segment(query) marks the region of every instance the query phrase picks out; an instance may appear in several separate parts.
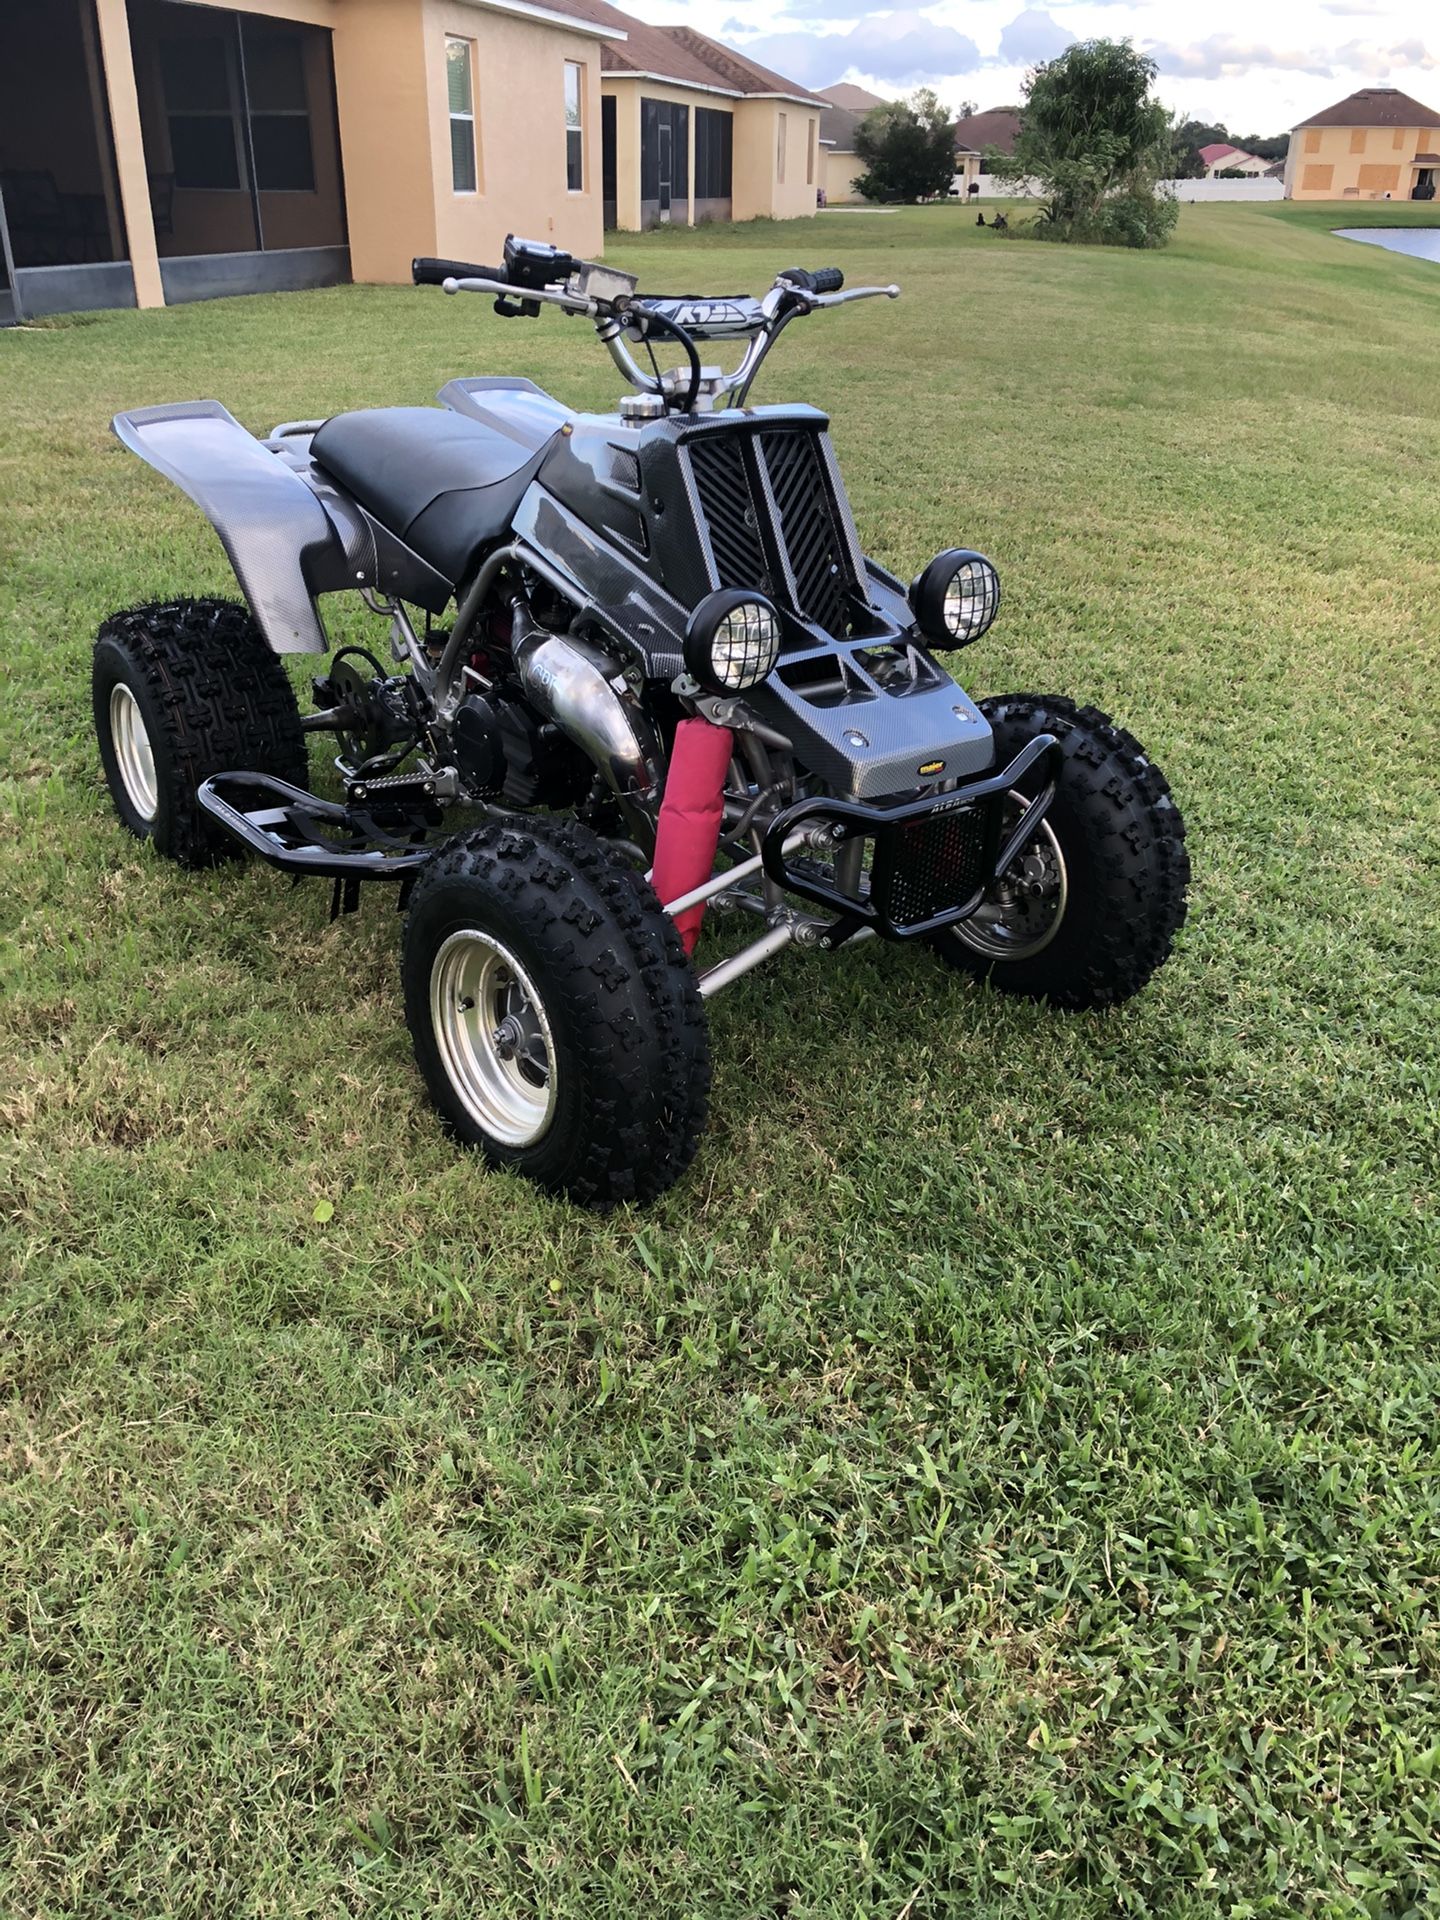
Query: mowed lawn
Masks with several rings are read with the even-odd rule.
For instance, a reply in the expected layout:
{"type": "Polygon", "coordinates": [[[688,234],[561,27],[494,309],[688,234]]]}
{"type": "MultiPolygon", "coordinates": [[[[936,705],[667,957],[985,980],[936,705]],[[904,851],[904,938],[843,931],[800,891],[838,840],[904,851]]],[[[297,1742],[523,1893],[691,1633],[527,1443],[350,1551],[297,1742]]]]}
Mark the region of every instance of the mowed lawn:
{"type": "Polygon", "coordinates": [[[3,1429],[0,1912],[33,1920],[409,1915],[564,1920],[1434,1914],[1440,1901],[1440,1222],[1440,804],[1440,268],[1330,238],[1327,212],[1186,208],[1175,245],[1154,257],[996,239],[950,208],[615,242],[656,291],[761,289],[786,264],[840,262],[852,282],[899,279],[906,295],[793,326],[755,394],[828,407],[867,545],[901,574],[957,541],[992,552],[1007,586],[1000,625],[962,661],[971,689],[1064,691],[1116,713],[1164,765],[1191,825],[1194,907],[1176,957],[1139,1001],[1112,1017],[1063,1018],[974,987],[909,949],[775,963],[713,1004],[713,1119],[695,1172],[654,1211],[597,1220],[485,1170],[445,1141],[424,1104],[400,1011],[393,896],[329,925],[328,894],[255,867],[182,875],[121,833],[100,783],[87,703],[92,632],[115,606],[230,585],[199,514],[108,435],[116,408],[213,394],[253,428],[357,405],[426,401],[453,374],[524,372],[585,406],[610,405],[617,378],[579,322],[499,323],[480,301],[374,287],[94,317],[0,337],[0,512],[3,516],[3,1429]]]}

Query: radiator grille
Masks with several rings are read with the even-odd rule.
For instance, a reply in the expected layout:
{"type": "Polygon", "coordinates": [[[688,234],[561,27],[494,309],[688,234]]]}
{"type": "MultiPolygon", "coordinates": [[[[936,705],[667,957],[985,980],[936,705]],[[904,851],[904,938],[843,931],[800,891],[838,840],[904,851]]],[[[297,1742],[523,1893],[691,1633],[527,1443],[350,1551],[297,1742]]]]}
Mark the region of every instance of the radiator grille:
{"type": "Polygon", "coordinates": [[[697,438],[687,448],[721,587],[760,587],[838,639],[847,632],[845,593],[855,585],[845,532],[830,487],[817,433],[788,427],[749,435],[716,435],[697,438]],[[765,502],[764,480],[774,502],[775,527],[765,502]]]}
{"type": "Polygon", "coordinates": [[[898,928],[922,927],[938,916],[964,905],[990,880],[998,819],[993,801],[962,810],[933,814],[888,830],[877,837],[872,872],[872,890],[879,910],[898,928]]]}
{"type": "Polygon", "coordinates": [[[831,504],[817,437],[807,431],[783,431],[766,434],[759,444],[771,485],[790,569],[794,578],[797,609],[837,638],[845,633],[843,542],[831,504]]]}
{"type": "Polygon", "coordinates": [[[770,593],[773,589],[759,528],[760,521],[744,444],[739,436],[704,439],[691,447],[692,466],[721,588],[755,587],[770,593]]]}

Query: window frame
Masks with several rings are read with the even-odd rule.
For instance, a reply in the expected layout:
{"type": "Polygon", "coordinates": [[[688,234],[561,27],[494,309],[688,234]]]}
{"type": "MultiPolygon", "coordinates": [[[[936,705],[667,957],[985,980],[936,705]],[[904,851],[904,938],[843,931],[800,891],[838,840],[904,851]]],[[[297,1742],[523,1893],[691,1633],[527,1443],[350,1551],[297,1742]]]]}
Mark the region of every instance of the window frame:
{"type": "Polygon", "coordinates": [[[244,109],[249,121],[247,151],[253,154],[255,143],[255,124],[257,120],[302,120],[305,126],[310,178],[310,185],[302,187],[277,187],[265,185],[261,179],[258,155],[255,166],[255,187],[257,192],[268,194],[318,194],[319,178],[315,167],[309,80],[306,68],[306,46],[302,23],[282,21],[273,26],[251,28],[251,16],[242,21],[241,55],[245,57],[245,36],[247,32],[270,32],[275,39],[293,40],[298,58],[298,73],[303,100],[301,106],[287,108],[255,107],[249,85],[247,60],[245,75],[244,109]]]}
{"type": "Polygon", "coordinates": [[[166,125],[166,137],[170,167],[178,191],[191,192],[251,194],[251,185],[243,94],[233,38],[216,20],[212,35],[198,34],[173,35],[159,40],[160,94],[166,125]],[[226,121],[230,126],[236,178],[232,185],[198,185],[181,179],[175,156],[174,125],[176,121],[226,121]],[[169,78],[165,71],[167,45],[182,48],[208,42],[219,47],[227,97],[224,106],[171,105],[169,78]]]}
{"type": "Polygon", "coordinates": [[[813,187],[816,183],[818,143],[818,124],[816,119],[812,116],[807,119],[807,185],[813,187]]]}
{"type": "Polygon", "coordinates": [[[447,33],[444,40],[447,111],[447,124],[450,140],[452,195],[456,197],[474,197],[480,193],[480,171],[475,76],[475,41],[466,37],[447,33]],[[450,106],[451,48],[463,48],[469,107],[468,111],[457,111],[450,106]],[[467,187],[456,183],[455,127],[457,122],[469,128],[470,183],[467,187]]]}
{"type": "Polygon", "coordinates": [[[776,185],[785,185],[786,175],[786,149],[788,142],[788,117],[785,111],[777,111],[776,185]]]}
{"type": "Polygon", "coordinates": [[[583,194],[587,190],[585,140],[585,97],[587,76],[585,63],[568,59],[563,62],[563,97],[566,186],[567,193],[583,194]],[[575,79],[575,123],[570,122],[570,82],[572,73],[575,79]],[[572,135],[574,140],[574,178],[572,182],[572,135]]]}

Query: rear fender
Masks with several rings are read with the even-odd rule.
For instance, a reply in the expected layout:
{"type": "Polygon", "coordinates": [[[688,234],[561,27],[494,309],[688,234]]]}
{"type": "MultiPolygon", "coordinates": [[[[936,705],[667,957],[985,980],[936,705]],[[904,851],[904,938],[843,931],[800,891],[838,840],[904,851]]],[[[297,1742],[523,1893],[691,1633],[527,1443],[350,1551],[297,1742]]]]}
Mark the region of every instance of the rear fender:
{"type": "Polygon", "coordinates": [[[275,653],[324,652],[328,643],[316,600],[317,594],[368,586],[440,612],[450,597],[451,585],[308,465],[308,446],[291,437],[271,449],[251,435],[218,401],[193,401],[132,410],[116,416],[112,428],[121,442],[190,497],[213,525],[261,631],[275,653]]]}

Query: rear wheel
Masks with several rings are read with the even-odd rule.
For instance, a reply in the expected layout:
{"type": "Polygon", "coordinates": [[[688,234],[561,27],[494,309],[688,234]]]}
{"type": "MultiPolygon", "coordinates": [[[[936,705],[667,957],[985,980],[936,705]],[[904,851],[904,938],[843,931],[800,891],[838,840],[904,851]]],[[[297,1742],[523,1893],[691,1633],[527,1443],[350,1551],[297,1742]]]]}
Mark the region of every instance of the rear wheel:
{"type": "MultiPolygon", "coordinates": [[[[934,937],[945,963],[986,979],[997,988],[1071,1009],[1105,1007],[1136,994],[1168,956],[1185,915],[1190,869],[1182,818],[1163,776],[1132,737],[1095,708],[1080,708],[1059,696],[1001,696],[980,704],[994,731],[997,762],[1003,765],[1040,732],[1055,734],[1062,754],[1055,796],[1044,819],[972,918],[934,937]]],[[[1002,835],[1013,828],[1044,778],[1035,771],[1006,799],[1002,835]]]]}
{"type": "Polygon", "coordinates": [[[452,1134],[483,1152],[487,1160],[592,1207],[654,1199],[676,1181],[692,1159],[706,1118],[710,1070],[703,1002],[674,925],[640,875],[616,863],[593,835],[569,822],[529,821],[483,826],[449,841],[424,868],[410,901],[402,964],[407,1023],[430,1097],[452,1134]]]}
{"type": "Polygon", "coordinates": [[[241,770],[263,772],[303,787],[306,780],[306,748],[294,694],[282,667],[245,608],[227,601],[174,601],[113,614],[100,628],[94,648],[92,683],[94,719],[107,783],[119,817],[129,830],[184,866],[201,867],[240,853],[238,845],[208,818],[195,796],[201,782],[217,772],[241,770]]]}

